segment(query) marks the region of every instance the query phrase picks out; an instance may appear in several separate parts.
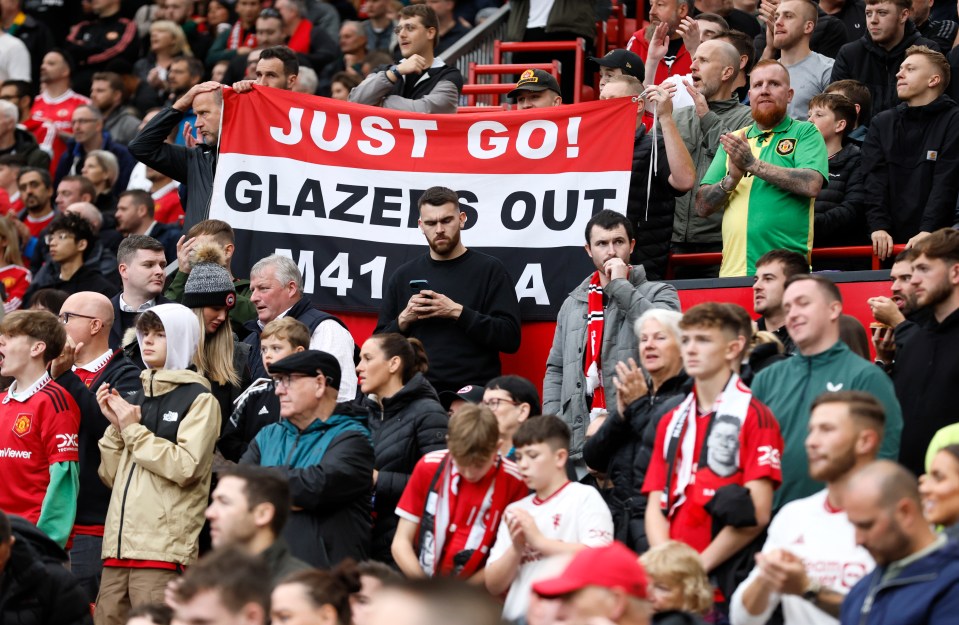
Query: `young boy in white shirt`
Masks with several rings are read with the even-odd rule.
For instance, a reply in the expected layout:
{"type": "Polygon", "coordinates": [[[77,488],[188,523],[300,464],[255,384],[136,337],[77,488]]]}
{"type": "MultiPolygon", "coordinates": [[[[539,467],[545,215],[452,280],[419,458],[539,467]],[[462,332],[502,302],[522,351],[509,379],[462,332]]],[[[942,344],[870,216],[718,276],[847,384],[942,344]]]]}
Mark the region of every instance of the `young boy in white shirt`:
{"type": "Polygon", "coordinates": [[[545,415],[528,419],[519,428],[513,438],[518,466],[527,485],[534,493],[507,507],[504,520],[500,527],[486,566],[486,587],[492,593],[498,595],[508,590],[503,616],[507,620],[514,620],[524,615],[528,605],[531,585],[547,557],[575,552],[585,547],[602,546],[612,541],[613,529],[611,514],[597,489],[568,480],[566,469],[571,431],[559,417],[545,415]]]}

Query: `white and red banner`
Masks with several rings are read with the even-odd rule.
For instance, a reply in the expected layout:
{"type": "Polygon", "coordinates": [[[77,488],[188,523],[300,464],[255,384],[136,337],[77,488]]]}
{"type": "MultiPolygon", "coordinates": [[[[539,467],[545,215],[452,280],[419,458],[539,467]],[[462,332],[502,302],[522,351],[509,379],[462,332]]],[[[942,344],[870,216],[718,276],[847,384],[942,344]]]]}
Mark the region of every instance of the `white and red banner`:
{"type": "Polygon", "coordinates": [[[385,283],[397,266],[429,250],[417,224],[417,201],[425,188],[443,186],[456,190],[468,219],[461,237],[466,246],[501,258],[511,274],[525,319],[552,319],[567,294],[593,267],[583,249],[585,223],[602,207],[625,213],[637,108],[628,98],[542,109],[462,115],[428,115],[400,112],[255,86],[252,93],[238,94],[226,88],[210,217],[230,222],[237,234],[234,268],[241,271],[268,254],[279,253],[292,257],[304,273],[305,291],[322,310],[374,313],[379,307],[385,283]]]}

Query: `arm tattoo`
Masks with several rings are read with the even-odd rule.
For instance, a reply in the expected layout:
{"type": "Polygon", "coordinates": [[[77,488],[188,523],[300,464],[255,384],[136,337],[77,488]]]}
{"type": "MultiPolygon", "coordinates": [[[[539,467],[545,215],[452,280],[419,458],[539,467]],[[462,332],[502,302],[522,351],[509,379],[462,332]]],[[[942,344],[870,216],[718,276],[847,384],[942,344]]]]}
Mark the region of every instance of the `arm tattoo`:
{"type": "Polygon", "coordinates": [[[753,174],[767,182],[791,193],[808,197],[816,197],[822,186],[822,175],[814,170],[782,167],[773,165],[761,160],[757,160],[751,169],[753,174]]]}
{"type": "Polygon", "coordinates": [[[709,185],[702,185],[696,197],[695,207],[697,215],[701,217],[706,217],[722,209],[728,201],[728,195],[720,188],[719,183],[709,185]]]}

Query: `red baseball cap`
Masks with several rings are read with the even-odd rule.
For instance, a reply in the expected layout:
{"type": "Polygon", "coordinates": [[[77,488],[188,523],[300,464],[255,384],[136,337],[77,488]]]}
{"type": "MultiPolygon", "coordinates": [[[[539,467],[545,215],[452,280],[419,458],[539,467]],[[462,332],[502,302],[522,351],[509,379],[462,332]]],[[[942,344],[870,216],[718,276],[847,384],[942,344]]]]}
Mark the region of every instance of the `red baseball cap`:
{"type": "Polygon", "coordinates": [[[533,584],[533,590],[539,595],[545,597],[557,597],[577,591],[589,586],[598,586],[611,589],[620,588],[636,598],[645,599],[647,595],[647,577],[637,555],[623,544],[619,542],[614,542],[606,546],[582,549],[578,552],[559,576],[541,581],[533,584]]]}

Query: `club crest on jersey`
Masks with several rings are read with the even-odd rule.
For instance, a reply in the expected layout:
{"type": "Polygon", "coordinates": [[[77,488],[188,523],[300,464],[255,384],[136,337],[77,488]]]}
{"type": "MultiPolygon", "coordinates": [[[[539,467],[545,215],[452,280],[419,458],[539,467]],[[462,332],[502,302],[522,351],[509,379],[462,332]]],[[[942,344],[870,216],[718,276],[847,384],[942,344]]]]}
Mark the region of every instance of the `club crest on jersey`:
{"type": "Polygon", "coordinates": [[[21,413],[15,419],[13,427],[13,432],[19,437],[23,437],[31,431],[32,427],[32,414],[26,413],[21,413]]]}
{"type": "Polygon", "coordinates": [[[784,156],[791,154],[795,149],[796,145],[796,141],[793,139],[783,139],[778,142],[776,148],[776,152],[781,155],[784,156]]]}

